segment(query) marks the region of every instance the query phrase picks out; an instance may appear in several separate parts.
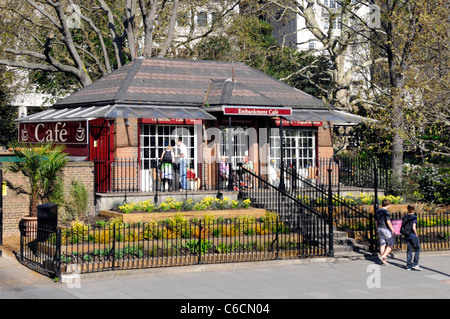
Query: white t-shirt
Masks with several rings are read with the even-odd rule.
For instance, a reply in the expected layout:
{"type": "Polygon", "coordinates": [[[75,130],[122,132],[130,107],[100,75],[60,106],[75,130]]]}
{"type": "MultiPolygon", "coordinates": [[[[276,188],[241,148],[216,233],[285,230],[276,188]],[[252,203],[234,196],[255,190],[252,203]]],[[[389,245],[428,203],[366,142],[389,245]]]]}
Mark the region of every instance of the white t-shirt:
{"type": "Polygon", "coordinates": [[[185,144],[181,143],[179,146],[179,155],[183,155],[182,154],[184,155],[180,157],[183,158],[187,158],[187,148],[185,144]]]}

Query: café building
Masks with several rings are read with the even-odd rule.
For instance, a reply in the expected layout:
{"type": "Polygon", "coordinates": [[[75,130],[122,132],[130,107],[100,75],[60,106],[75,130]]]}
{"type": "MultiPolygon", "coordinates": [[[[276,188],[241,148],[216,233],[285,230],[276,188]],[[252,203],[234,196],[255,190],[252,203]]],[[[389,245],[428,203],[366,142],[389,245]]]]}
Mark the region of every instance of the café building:
{"type": "Polygon", "coordinates": [[[333,156],[333,127],[358,124],[364,120],[360,117],[336,110],[320,100],[241,63],[155,58],[138,58],[58,102],[50,109],[18,119],[19,127],[19,141],[31,143],[50,142],[64,144],[71,160],[95,162],[97,192],[117,192],[127,188],[137,192],[155,191],[161,155],[167,146],[172,145],[176,156],[178,149],[176,140],[180,137],[187,150],[187,164],[190,176],[189,190],[210,189],[217,183],[215,165],[224,159],[233,169],[247,157],[252,162],[255,173],[264,175],[270,166],[279,167],[281,159],[300,169],[316,165],[319,158],[333,156]]]}

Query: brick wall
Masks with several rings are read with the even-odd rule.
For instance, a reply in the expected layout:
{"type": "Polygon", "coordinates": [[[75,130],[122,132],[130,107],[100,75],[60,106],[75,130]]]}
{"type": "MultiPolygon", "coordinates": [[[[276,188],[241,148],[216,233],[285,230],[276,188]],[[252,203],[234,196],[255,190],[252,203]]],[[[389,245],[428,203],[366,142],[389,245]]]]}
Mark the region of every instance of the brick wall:
{"type": "MultiPolygon", "coordinates": [[[[22,216],[29,214],[30,206],[29,196],[25,192],[29,192],[29,184],[25,177],[19,173],[13,173],[6,170],[4,164],[2,168],[0,162],[0,168],[3,169],[3,178],[7,183],[6,195],[3,196],[3,232],[5,237],[19,234],[18,226],[22,216]]],[[[69,162],[62,172],[62,177],[64,184],[65,196],[69,196],[70,188],[73,181],[78,181],[83,183],[88,191],[89,197],[87,214],[95,214],[94,197],[94,166],[92,162],[69,162]]],[[[60,208],[58,212],[59,219],[65,218],[67,214],[60,208]]]]}
{"type": "Polygon", "coordinates": [[[0,163],[1,168],[3,171],[3,181],[7,181],[6,195],[3,193],[3,233],[4,237],[11,235],[18,235],[18,225],[22,216],[29,214],[30,208],[29,196],[25,192],[29,191],[28,183],[22,174],[16,174],[6,171],[5,166],[0,163]],[[10,188],[14,185],[15,189],[10,188]],[[12,186],[9,184],[12,183],[12,186]]]}
{"type": "Polygon", "coordinates": [[[138,127],[139,127],[137,119],[132,118],[128,120],[130,125],[126,126],[123,119],[116,119],[115,124],[114,141],[115,149],[114,158],[137,158],[139,150],[138,147],[138,127]]]}
{"type": "Polygon", "coordinates": [[[329,158],[333,156],[333,150],[332,131],[328,128],[322,127],[318,127],[318,157],[321,158],[329,158]]]}

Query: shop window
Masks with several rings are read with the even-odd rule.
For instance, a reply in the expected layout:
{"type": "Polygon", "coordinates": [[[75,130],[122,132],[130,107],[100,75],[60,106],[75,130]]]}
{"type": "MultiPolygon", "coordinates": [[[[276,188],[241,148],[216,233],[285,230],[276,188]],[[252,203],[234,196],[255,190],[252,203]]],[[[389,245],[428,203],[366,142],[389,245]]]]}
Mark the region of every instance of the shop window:
{"type": "Polygon", "coordinates": [[[197,23],[198,27],[206,27],[207,25],[207,12],[199,12],[197,16],[197,23]]]}
{"type": "MultiPolygon", "coordinates": [[[[314,130],[283,128],[284,142],[284,155],[283,153],[284,162],[288,165],[294,165],[299,169],[308,167],[314,164],[316,159],[316,131],[314,130]]],[[[269,162],[276,167],[280,167],[281,149],[279,134],[279,128],[274,128],[270,130],[269,141],[270,147],[269,162]]]]}
{"type": "Polygon", "coordinates": [[[227,161],[231,153],[232,161],[232,166],[236,167],[238,163],[244,163],[244,156],[248,155],[249,145],[249,137],[246,131],[247,128],[239,127],[230,128],[226,127],[220,127],[221,132],[220,141],[220,156],[227,156],[227,161]],[[229,139],[231,138],[231,152],[230,151],[229,139]]]}
{"type": "Polygon", "coordinates": [[[178,155],[178,148],[176,142],[179,136],[181,137],[188,150],[188,162],[190,167],[194,167],[197,162],[197,154],[194,150],[197,148],[194,129],[194,126],[164,125],[142,124],[140,134],[140,152],[142,168],[145,169],[156,168],[157,162],[160,158],[167,144],[170,145],[174,148],[174,153],[178,155]]]}

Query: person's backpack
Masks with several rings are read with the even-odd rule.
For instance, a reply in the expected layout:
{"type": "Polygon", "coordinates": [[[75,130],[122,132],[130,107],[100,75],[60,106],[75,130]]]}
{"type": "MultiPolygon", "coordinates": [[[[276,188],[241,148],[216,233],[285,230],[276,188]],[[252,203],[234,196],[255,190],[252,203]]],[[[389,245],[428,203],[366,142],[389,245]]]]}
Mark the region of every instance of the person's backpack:
{"type": "Polygon", "coordinates": [[[412,218],[411,218],[407,215],[405,215],[402,219],[402,225],[400,231],[400,233],[406,237],[408,237],[413,231],[413,223],[412,218]]]}
{"type": "Polygon", "coordinates": [[[165,163],[172,163],[172,155],[170,150],[166,150],[163,157],[162,162],[165,163]]]}

